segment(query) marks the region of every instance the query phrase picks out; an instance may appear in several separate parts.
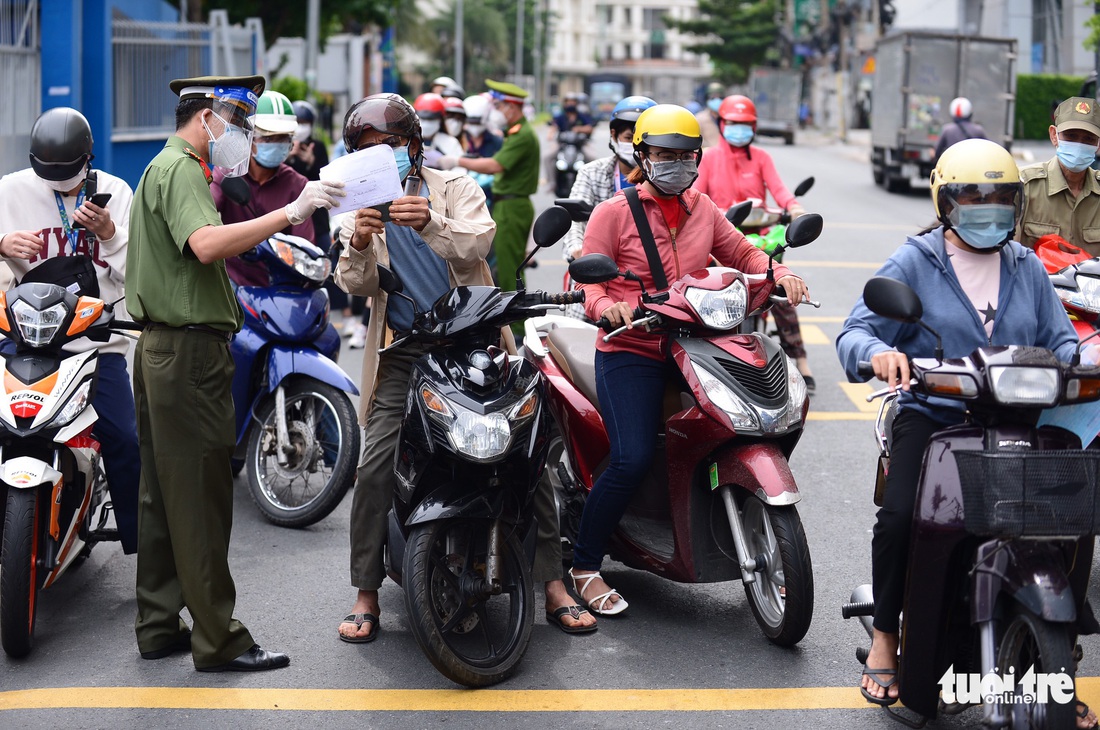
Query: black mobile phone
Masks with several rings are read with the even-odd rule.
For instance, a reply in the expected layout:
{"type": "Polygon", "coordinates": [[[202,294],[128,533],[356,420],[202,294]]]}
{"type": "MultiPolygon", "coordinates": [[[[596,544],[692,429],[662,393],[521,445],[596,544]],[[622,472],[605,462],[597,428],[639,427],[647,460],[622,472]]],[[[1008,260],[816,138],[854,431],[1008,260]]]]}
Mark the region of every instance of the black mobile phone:
{"type": "MultiPolygon", "coordinates": [[[[87,174],[83,190],[85,198],[93,201],[97,193],[97,172],[91,169],[87,174]]],[[[73,231],[85,228],[80,223],[74,220],[72,227],[73,231]]]]}
{"type": "Polygon", "coordinates": [[[381,213],[381,222],[389,222],[391,219],[389,212],[392,202],[393,201],[378,205],[372,207],[377,210],[381,213]]]}
{"type": "Polygon", "coordinates": [[[98,193],[91,196],[89,202],[98,207],[105,208],[112,196],[112,193],[98,193]]]}

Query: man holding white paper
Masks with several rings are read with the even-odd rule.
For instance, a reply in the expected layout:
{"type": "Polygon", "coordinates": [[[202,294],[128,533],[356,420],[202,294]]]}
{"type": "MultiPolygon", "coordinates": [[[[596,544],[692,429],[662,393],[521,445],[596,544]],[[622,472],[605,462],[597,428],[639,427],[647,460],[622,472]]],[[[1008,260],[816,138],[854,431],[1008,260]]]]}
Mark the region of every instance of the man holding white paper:
{"type": "MultiPolygon", "coordinates": [[[[384,559],[388,511],[394,487],[393,460],[413,363],[427,351],[422,346],[408,345],[379,354],[382,345],[412,327],[413,307],[405,298],[389,298],[378,287],[377,263],[389,267],[402,281],[405,293],[424,311],[454,285],[493,285],[485,259],[497,228],[486,207],[484,192],[468,175],[423,168],[423,144],[419,118],[411,105],[397,94],[375,94],[352,106],[345,117],[343,137],[351,156],[380,149],[391,151],[396,165],[389,182],[405,188],[405,194],[393,200],[383,216],[383,206],[361,208],[344,220],[340,238],[347,243],[336,270],[336,283],[350,294],[374,297],[363,360],[360,421],[364,427],[363,448],[351,510],[351,580],[358,590],[353,610],[338,625],[339,638],[350,643],[371,643],[379,633],[378,590],[385,578],[384,559]]],[[[547,611],[572,603],[561,581],[560,545],[551,494],[545,522],[540,511],[540,536],[548,547],[557,546],[557,557],[540,545],[534,573],[547,576],[547,611]],[[539,574],[539,565],[550,566],[539,574]]],[[[579,624],[594,623],[590,616],[574,620],[579,624]]],[[[349,180],[349,199],[357,185],[349,180]]]]}

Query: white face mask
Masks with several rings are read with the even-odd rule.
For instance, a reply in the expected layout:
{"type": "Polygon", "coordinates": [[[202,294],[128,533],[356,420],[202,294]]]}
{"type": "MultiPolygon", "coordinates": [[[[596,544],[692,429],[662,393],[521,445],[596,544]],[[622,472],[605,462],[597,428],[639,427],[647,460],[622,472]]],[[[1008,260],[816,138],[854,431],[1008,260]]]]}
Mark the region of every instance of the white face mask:
{"type": "Polygon", "coordinates": [[[312,124],[298,124],[295,132],[293,136],[293,141],[303,142],[310,138],[312,131],[312,124]]]}
{"type": "Polygon", "coordinates": [[[466,132],[470,135],[474,137],[480,137],[484,134],[485,130],[485,126],[478,124],[466,124],[466,132]]]}
{"type": "Polygon", "coordinates": [[[489,116],[489,124],[490,126],[499,130],[504,130],[508,125],[507,117],[505,115],[500,109],[493,109],[489,116]]]}
{"type": "Polygon", "coordinates": [[[55,191],[66,194],[71,190],[75,188],[84,181],[87,175],[86,169],[82,169],[80,173],[66,180],[56,181],[40,178],[46,185],[55,191]]]}
{"type": "Polygon", "coordinates": [[[633,156],[634,154],[634,148],[632,142],[620,142],[615,142],[616,153],[620,160],[632,167],[637,166],[633,156]]]}
{"type": "Polygon", "coordinates": [[[457,119],[446,119],[445,124],[446,132],[452,136],[457,137],[462,133],[464,125],[464,121],[457,119]]]}
{"type": "Polygon", "coordinates": [[[202,123],[210,138],[209,149],[210,164],[225,169],[227,177],[238,177],[244,175],[248,169],[248,162],[251,156],[252,134],[239,127],[230,124],[221,119],[217,114],[212,114],[222,122],[224,130],[221,136],[216,139],[203,118],[202,123]]]}
{"type": "Polygon", "coordinates": [[[439,120],[422,120],[421,123],[422,136],[426,139],[430,139],[438,133],[440,129],[440,124],[439,120]]]}

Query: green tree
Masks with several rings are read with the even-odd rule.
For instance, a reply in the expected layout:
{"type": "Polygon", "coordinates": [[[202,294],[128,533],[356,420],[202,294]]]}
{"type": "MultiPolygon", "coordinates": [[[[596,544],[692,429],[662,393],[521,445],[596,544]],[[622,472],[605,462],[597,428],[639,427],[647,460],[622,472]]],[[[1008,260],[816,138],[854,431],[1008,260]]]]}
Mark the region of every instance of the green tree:
{"type": "Polygon", "coordinates": [[[709,54],[717,75],[725,83],[744,83],[751,67],[764,61],[779,39],[779,28],[776,22],[777,0],[698,0],[699,18],[688,20],[665,19],[667,24],[683,33],[696,36],[698,40],[687,47],[690,51],[709,54]]]}
{"type": "MultiPolygon", "coordinates": [[[[223,8],[228,11],[230,23],[239,23],[250,17],[257,17],[262,20],[266,39],[270,42],[282,36],[302,37],[306,36],[308,5],[307,0],[194,0],[188,4],[190,19],[199,22],[206,20],[211,9],[223,8]]],[[[333,33],[346,30],[354,31],[366,25],[389,26],[399,17],[408,22],[410,16],[416,17],[415,0],[322,0],[320,8],[320,31],[323,39],[333,33]]]]}
{"type": "MultiPolygon", "coordinates": [[[[482,89],[485,78],[500,77],[509,71],[511,58],[508,51],[514,44],[514,40],[509,44],[505,19],[497,9],[489,6],[487,0],[463,0],[464,79],[456,79],[471,94],[482,89]]],[[[455,7],[453,3],[442,15],[430,21],[429,26],[437,41],[435,57],[442,63],[436,70],[443,72],[452,71],[455,48],[455,7]]]]}

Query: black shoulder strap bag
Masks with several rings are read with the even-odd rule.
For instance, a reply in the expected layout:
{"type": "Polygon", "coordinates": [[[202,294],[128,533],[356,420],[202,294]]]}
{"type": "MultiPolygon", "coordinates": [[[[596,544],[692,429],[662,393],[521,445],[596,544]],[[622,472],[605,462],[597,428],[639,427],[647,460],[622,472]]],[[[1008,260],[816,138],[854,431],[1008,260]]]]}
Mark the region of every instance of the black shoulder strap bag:
{"type": "Polygon", "coordinates": [[[667,290],[669,285],[664,267],[661,261],[653,233],[644,212],[643,206],[636,188],[630,187],[623,191],[630,208],[646,254],[651,274],[658,292],[667,290]]]}

